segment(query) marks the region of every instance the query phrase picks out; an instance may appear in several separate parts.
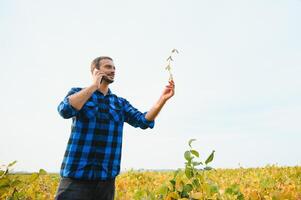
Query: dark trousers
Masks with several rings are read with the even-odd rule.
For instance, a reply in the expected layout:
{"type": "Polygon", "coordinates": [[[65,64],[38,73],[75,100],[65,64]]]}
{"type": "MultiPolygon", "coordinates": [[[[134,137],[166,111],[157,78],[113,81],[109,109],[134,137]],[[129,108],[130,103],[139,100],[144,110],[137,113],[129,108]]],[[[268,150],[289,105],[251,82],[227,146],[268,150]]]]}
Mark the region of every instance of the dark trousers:
{"type": "Polygon", "coordinates": [[[115,179],[104,181],[95,181],[79,180],[68,178],[61,178],[55,198],[55,200],[114,200],[115,186],[115,179]]]}

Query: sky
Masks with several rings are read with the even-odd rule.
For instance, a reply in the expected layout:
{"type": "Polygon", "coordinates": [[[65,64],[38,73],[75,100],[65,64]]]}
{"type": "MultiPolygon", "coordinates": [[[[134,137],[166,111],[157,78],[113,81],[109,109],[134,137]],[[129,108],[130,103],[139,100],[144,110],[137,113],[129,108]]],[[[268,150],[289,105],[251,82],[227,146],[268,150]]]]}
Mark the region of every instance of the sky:
{"type": "Polygon", "coordinates": [[[147,1],[130,0],[94,1],[42,1],[0,0],[0,70],[1,96],[0,100],[1,120],[0,143],[0,164],[7,164],[17,159],[14,171],[37,171],[42,168],[50,172],[58,172],[61,164],[70,133],[71,120],[62,119],[57,112],[57,107],[71,87],[88,87],[92,82],[91,75],[89,70],[91,61],[98,56],[111,56],[116,66],[115,82],[109,87],[113,93],[125,98],[141,111],[145,112],[155,104],[168,81],[168,73],[165,69],[166,59],[174,47],[180,52],[173,57],[172,70],[176,86],[176,95],[166,103],[156,120],[154,129],[140,130],[126,124],[124,128],[121,170],[140,169],[175,169],[184,167],[184,152],[188,147],[188,140],[194,138],[193,147],[200,152],[200,160],[204,160],[215,149],[215,157],[211,165],[217,168],[262,167],[267,165],[290,166],[301,165],[301,129],[300,125],[301,113],[301,11],[301,0],[215,0],[161,1],[157,0],[147,1]]]}

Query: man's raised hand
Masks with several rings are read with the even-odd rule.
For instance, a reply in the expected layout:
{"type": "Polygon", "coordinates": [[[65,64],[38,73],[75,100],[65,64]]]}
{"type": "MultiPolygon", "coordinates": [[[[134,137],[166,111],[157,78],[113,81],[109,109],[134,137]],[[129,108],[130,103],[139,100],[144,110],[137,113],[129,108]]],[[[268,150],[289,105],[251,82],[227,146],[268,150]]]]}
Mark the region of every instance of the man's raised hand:
{"type": "Polygon", "coordinates": [[[175,93],[175,84],[173,80],[170,80],[169,83],[170,84],[166,86],[161,96],[161,98],[165,101],[166,101],[172,97],[175,93]]]}
{"type": "Polygon", "coordinates": [[[93,82],[93,84],[96,88],[97,86],[97,89],[100,87],[101,81],[103,77],[103,76],[107,75],[103,72],[100,71],[102,70],[94,69],[92,76],[93,82]]]}

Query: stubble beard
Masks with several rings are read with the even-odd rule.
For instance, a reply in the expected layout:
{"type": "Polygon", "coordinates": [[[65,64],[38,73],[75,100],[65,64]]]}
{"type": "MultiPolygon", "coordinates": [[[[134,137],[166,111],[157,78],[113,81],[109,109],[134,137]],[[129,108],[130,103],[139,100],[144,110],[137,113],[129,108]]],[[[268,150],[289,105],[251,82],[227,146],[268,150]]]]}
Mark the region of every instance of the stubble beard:
{"type": "Polygon", "coordinates": [[[115,81],[113,80],[112,80],[105,76],[103,76],[102,81],[104,81],[109,84],[113,83],[115,81]]]}

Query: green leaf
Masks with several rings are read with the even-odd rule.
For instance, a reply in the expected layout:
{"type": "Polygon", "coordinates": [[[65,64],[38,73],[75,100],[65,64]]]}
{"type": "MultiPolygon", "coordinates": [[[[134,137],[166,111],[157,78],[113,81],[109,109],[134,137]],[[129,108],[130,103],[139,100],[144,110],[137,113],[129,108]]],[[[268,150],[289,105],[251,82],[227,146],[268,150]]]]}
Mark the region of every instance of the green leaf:
{"type": "Polygon", "coordinates": [[[168,196],[172,198],[173,199],[179,199],[180,197],[178,193],[176,192],[172,192],[171,194],[170,192],[168,196]]]}
{"type": "Polygon", "coordinates": [[[14,162],[9,163],[7,167],[9,168],[10,167],[16,164],[17,161],[12,161],[14,162]]]}
{"type": "Polygon", "coordinates": [[[15,187],[22,183],[21,181],[17,179],[18,180],[14,180],[10,183],[10,187],[15,187]]]}
{"type": "Polygon", "coordinates": [[[234,194],[234,193],[231,187],[227,187],[229,188],[226,188],[225,193],[226,194],[234,194]]]}
{"type": "Polygon", "coordinates": [[[134,199],[142,199],[142,198],[144,195],[144,191],[140,190],[137,190],[134,194],[134,199]]]}
{"type": "Polygon", "coordinates": [[[39,176],[39,174],[38,173],[35,173],[31,174],[31,175],[29,179],[29,183],[30,183],[36,180],[39,176]]]}
{"type": "Polygon", "coordinates": [[[184,184],[183,191],[185,193],[190,193],[188,192],[192,191],[193,187],[192,184],[186,184],[185,186],[184,184]]]}
{"type": "Polygon", "coordinates": [[[39,175],[46,175],[47,173],[44,169],[40,169],[39,171],[39,175]]]}
{"type": "Polygon", "coordinates": [[[169,181],[171,183],[171,187],[169,188],[171,192],[172,191],[176,191],[175,190],[176,181],[174,179],[169,181]]]}
{"type": "Polygon", "coordinates": [[[200,186],[200,183],[198,179],[194,178],[196,179],[193,179],[192,184],[197,188],[201,187],[200,186]]]}
{"type": "Polygon", "coordinates": [[[160,195],[166,196],[168,192],[168,187],[165,185],[163,185],[159,190],[159,194],[162,194],[160,195]]]}
{"type": "Polygon", "coordinates": [[[197,157],[199,157],[199,152],[195,150],[190,150],[191,153],[197,157]]]}
{"type": "Polygon", "coordinates": [[[8,172],[8,168],[4,171],[0,171],[0,178],[4,177],[8,172]]]}
{"type": "Polygon", "coordinates": [[[185,170],[185,174],[188,179],[192,178],[193,177],[193,173],[192,169],[187,167],[185,170]]]}
{"type": "Polygon", "coordinates": [[[217,185],[213,184],[209,184],[210,192],[212,194],[220,192],[219,191],[219,189],[217,185]]]}
{"type": "Polygon", "coordinates": [[[190,139],[188,143],[191,148],[192,148],[191,143],[194,141],[196,141],[196,139],[190,139]]]}
{"type": "Polygon", "coordinates": [[[178,180],[175,187],[177,188],[175,188],[177,192],[178,190],[179,194],[182,190],[183,191],[184,182],[182,180],[178,180]]]}
{"type": "Polygon", "coordinates": [[[187,161],[191,161],[191,155],[190,151],[185,151],[184,156],[187,161]]]}
{"type": "Polygon", "coordinates": [[[240,189],[238,184],[234,184],[232,185],[225,190],[225,193],[228,194],[232,194],[236,195],[240,193],[240,189]]]}
{"type": "Polygon", "coordinates": [[[237,199],[240,200],[244,200],[244,196],[240,191],[238,195],[237,194],[237,199]]]}
{"type": "Polygon", "coordinates": [[[198,166],[204,163],[200,162],[192,162],[193,167],[194,166],[198,166]]]}
{"type": "Polygon", "coordinates": [[[206,159],[205,163],[206,165],[212,161],[214,157],[215,150],[213,150],[209,157],[206,159]]]}
{"type": "Polygon", "coordinates": [[[207,171],[214,169],[212,167],[208,166],[207,166],[203,169],[207,171]]]}
{"type": "Polygon", "coordinates": [[[244,200],[244,195],[240,192],[240,188],[238,184],[234,184],[232,185],[225,190],[225,194],[227,194],[236,195],[236,199],[240,200],[244,200]]]}
{"type": "Polygon", "coordinates": [[[4,178],[0,179],[0,188],[10,187],[9,186],[9,184],[10,182],[8,178],[4,178]]]}
{"type": "Polygon", "coordinates": [[[174,180],[170,180],[170,182],[174,187],[176,183],[176,181],[174,180]]]}

